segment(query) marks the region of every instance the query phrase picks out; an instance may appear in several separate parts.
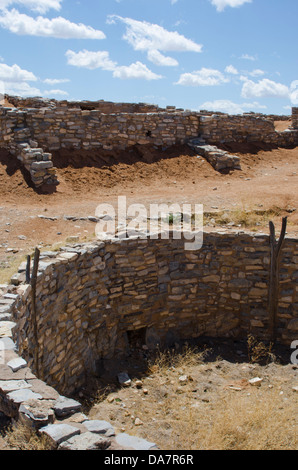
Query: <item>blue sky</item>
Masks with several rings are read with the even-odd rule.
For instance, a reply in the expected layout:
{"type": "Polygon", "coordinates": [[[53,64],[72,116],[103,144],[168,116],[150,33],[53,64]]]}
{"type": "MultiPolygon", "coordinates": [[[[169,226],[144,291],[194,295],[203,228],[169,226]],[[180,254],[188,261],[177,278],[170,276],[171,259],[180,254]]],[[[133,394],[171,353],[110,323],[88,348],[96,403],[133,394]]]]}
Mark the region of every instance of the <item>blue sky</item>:
{"type": "Polygon", "coordinates": [[[290,114],[292,106],[298,106],[298,65],[297,34],[298,0],[59,0],[0,0],[0,76],[1,86],[7,93],[25,96],[39,96],[72,100],[105,100],[117,102],[143,102],[194,110],[207,109],[228,112],[234,114],[251,111],[266,113],[290,114]]]}

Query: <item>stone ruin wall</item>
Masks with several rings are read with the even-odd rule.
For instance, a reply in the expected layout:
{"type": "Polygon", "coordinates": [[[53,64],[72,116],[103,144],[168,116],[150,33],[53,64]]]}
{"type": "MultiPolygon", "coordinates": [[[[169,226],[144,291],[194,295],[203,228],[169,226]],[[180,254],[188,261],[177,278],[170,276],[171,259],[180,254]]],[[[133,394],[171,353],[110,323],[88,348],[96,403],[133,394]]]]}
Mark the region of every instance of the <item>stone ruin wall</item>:
{"type": "Polygon", "coordinates": [[[96,109],[91,111],[65,107],[64,106],[53,109],[48,108],[40,109],[28,109],[24,110],[3,108],[0,112],[0,130],[2,130],[0,137],[0,144],[8,145],[16,138],[21,139],[26,128],[26,135],[30,133],[30,138],[37,141],[39,145],[48,151],[58,150],[62,148],[88,149],[99,148],[120,148],[124,149],[135,144],[152,144],[162,146],[168,146],[180,143],[184,143],[193,138],[197,137],[199,132],[199,120],[196,114],[188,112],[174,113],[167,112],[155,113],[132,113],[104,114],[96,109]]]}
{"type": "Polygon", "coordinates": [[[294,107],[296,108],[292,108],[292,126],[294,129],[298,129],[298,107],[294,107]]]}
{"type": "MultiPolygon", "coordinates": [[[[172,346],[175,341],[202,336],[246,338],[249,332],[259,339],[268,339],[269,320],[267,311],[270,256],[269,237],[264,235],[204,233],[204,243],[202,249],[197,251],[185,251],[184,240],[156,240],[136,238],[62,248],[59,253],[45,253],[41,259],[37,284],[36,323],[32,315],[30,287],[22,284],[19,288],[20,296],[13,309],[15,322],[14,337],[20,353],[40,378],[58,389],[59,393],[71,392],[85,383],[87,373],[93,373],[102,359],[110,358],[129,349],[129,332],[143,329],[144,339],[149,347],[156,344],[172,346]]],[[[297,240],[287,238],[282,251],[277,334],[279,341],[288,345],[297,338],[298,324],[298,261],[297,240]]],[[[19,278],[24,276],[24,265],[20,270],[19,278]]]]}
{"type": "Polygon", "coordinates": [[[294,146],[298,145],[297,118],[295,119],[294,109],[293,107],[292,123],[292,127],[284,131],[280,132],[276,131],[273,119],[257,115],[237,115],[233,116],[216,114],[208,116],[201,116],[200,121],[200,126],[201,138],[210,144],[219,146],[222,144],[235,142],[239,143],[262,142],[273,146],[284,147],[294,146]]]}
{"type": "MultiPolygon", "coordinates": [[[[31,179],[36,188],[48,186],[52,188],[59,183],[56,177],[56,170],[53,166],[51,152],[63,149],[89,150],[101,148],[105,150],[120,149],[124,150],[135,145],[153,145],[163,149],[176,144],[204,144],[220,147],[224,144],[234,142],[238,143],[261,142],[276,147],[294,147],[298,145],[297,108],[293,108],[292,126],[281,132],[276,132],[273,118],[255,114],[232,116],[220,113],[204,115],[200,112],[185,111],[170,106],[163,110],[153,105],[139,104],[99,102],[75,102],[39,100],[35,98],[23,99],[17,98],[15,104],[32,104],[33,108],[14,108],[0,107],[0,147],[5,147],[15,156],[30,173],[31,179]],[[40,103],[48,105],[40,107],[40,103]]],[[[206,159],[217,169],[227,169],[231,171],[239,168],[239,157],[235,164],[232,156],[223,156],[222,151],[210,147],[211,159],[206,159]]]]}
{"type": "Polygon", "coordinates": [[[103,114],[99,111],[84,111],[73,108],[57,108],[53,111],[45,110],[37,112],[29,110],[27,114],[27,122],[32,132],[33,137],[42,146],[50,151],[58,150],[62,148],[88,149],[99,148],[110,149],[117,148],[124,149],[137,144],[143,145],[150,144],[161,146],[169,146],[186,142],[192,138],[197,137],[199,132],[199,118],[191,113],[148,113],[142,114],[136,113],[103,114]]]}
{"type": "MultiPolygon", "coordinates": [[[[80,103],[80,108],[76,103],[56,102],[54,107],[30,108],[0,108],[0,145],[8,147],[14,141],[21,142],[29,138],[37,141],[38,145],[48,152],[64,148],[85,149],[102,148],[118,148],[123,149],[136,144],[144,145],[149,144],[165,147],[179,143],[185,143],[199,136],[208,144],[215,145],[232,142],[254,142],[261,141],[272,145],[285,147],[298,145],[297,108],[293,108],[292,127],[282,132],[275,131],[273,119],[253,114],[234,116],[223,114],[216,114],[206,115],[196,112],[177,110],[172,106],[163,111],[153,106],[154,111],[149,113],[150,106],[139,104],[135,105],[100,102],[94,102],[98,109],[82,109],[84,102],[80,103]]],[[[90,102],[87,107],[92,108],[90,102]]]]}

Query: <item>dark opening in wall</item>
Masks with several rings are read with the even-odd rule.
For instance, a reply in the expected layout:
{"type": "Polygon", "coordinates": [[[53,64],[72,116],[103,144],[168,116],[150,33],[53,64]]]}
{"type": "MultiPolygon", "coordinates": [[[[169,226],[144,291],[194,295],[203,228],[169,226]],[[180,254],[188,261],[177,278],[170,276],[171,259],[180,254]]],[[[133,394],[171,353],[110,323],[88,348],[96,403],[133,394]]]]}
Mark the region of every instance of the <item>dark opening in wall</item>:
{"type": "Polygon", "coordinates": [[[127,335],[129,347],[131,349],[141,348],[142,346],[146,344],[146,332],[147,328],[141,328],[137,330],[131,330],[127,331],[127,335]]]}
{"type": "Polygon", "coordinates": [[[80,109],[83,111],[86,110],[84,111],[89,111],[96,110],[96,107],[92,106],[84,105],[80,105],[80,109]]]}
{"type": "Polygon", "coordinates": [[[148,137],[151,137],[152,135],[152,133],[149,129],[146,133],[147,138],[148,137]]]}

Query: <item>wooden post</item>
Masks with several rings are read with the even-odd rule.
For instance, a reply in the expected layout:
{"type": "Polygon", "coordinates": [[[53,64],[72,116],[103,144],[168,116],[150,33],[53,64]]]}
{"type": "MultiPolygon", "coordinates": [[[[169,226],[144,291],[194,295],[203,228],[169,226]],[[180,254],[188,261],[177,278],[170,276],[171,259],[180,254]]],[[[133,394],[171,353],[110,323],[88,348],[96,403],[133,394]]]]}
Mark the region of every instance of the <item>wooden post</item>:
{"type": "Polygon", "coordinates": [[[279,283],[279,267],[280,255],[284,240],[286,232],[287,222],[287,217],[282,219],[282,228],[280,236],[278,242],[276,241],[275,228],[273,222],[269,222],[270,232],[270,246],[271,250],[270,257],[270,266],[269,289],[268,311],[269,315],[269,332],[271,341],[275,341],[276,339],[277,318],[278,312],[278,305],[279,283]]]}
{"type": "Polygon", "coordinates": [[[30,268],[31,258],[29,254],[27,257],[26,274],[26,284],[30,284],[30,268]]]}
{"type": "Polygon", "coordinates": [[[39,367],[38,344],[38,331],[37,326],[36,303],[36,288],[38,268],[39,262],[40,250],[36,247],[34,257],[33,268],[31,280],[31,287],[32,289],[31,294],[31,298],[32,302],[31,303],[32,319],[34,331],[35,346],[34,351],[34,361],[35,369],[38,376],[39,372],[39,367]]]}

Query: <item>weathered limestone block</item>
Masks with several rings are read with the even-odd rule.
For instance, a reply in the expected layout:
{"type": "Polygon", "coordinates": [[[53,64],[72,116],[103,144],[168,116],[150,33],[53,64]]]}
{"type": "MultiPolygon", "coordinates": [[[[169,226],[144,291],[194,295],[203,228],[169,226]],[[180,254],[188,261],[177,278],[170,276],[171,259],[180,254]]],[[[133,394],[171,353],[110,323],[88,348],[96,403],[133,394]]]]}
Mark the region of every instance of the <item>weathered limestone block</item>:
{"type": "Polygon", "coordinates": [[[219,149],[215,146],[208,145],[200,143],[200,139],[194,139],[187,144],[196,151],[199,155],[204,157],[213,167],[216,171],[229,170],[241,170],[240,158],[238,156],[232,155],[225,151],[219,149]]]}
{"type": "Polygon", "coordinates": [[[58,448],[58,450],[78,451],[87,450],[106,450],[111,444],[111,440],[106,437],[100,436],[91,432],[88,432],[72,437],[66,441],[61,443],[58,448]]]}
{"type": "Polygon", "coordinates": [[[292,127],[293,129],[297,129],[298,131],[298,107],[293,107],[292,110],[292,127]]]}
{"type": "Polygon", "coordinates": [[[66,441],[75,436],[80,434],[80,429],[65,423],[59,424],[50,424],[46,426],[41,428],[40,431],[41,435],[45,435],[54,448],[57,448],[62,442],[66,441]]]}

